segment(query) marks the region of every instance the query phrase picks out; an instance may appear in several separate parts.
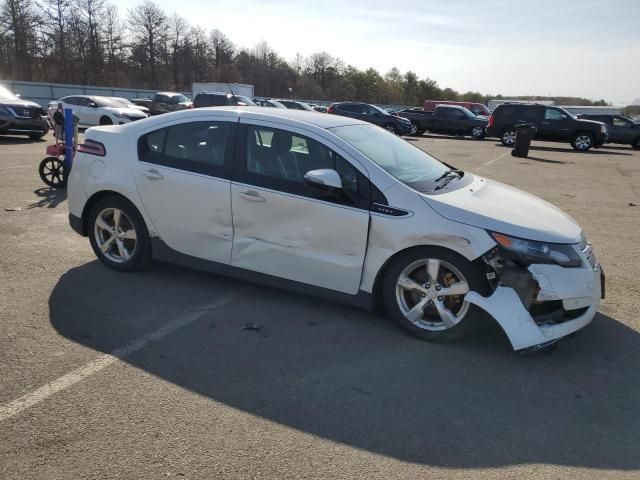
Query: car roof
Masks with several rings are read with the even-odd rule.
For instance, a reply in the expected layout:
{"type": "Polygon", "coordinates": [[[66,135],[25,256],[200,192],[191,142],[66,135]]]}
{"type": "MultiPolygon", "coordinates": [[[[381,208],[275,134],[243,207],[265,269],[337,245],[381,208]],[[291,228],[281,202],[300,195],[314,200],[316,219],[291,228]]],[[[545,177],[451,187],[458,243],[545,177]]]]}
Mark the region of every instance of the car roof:
{"type": "MultiPolygon", "coordinates": [[[[283,120],[292,126],[303,124],[312,125],[324,129],[348,125],[371,125],[370,123],[339,115],[329,115],[313,111],[246,106],[242,107],[232,106],[218,106],[184,110],[148,118],[145,122],[147,126],[152,122],[167,126],[167,119],[186,120],[190,118],[197,119],[201,118],[207,113],[212,113],[233,118],[246,118],[254,120],[273,121],[283,120]]],[[[124,125],[126,127],[140,125],[142,122],[134,122],[124,125]]]]}

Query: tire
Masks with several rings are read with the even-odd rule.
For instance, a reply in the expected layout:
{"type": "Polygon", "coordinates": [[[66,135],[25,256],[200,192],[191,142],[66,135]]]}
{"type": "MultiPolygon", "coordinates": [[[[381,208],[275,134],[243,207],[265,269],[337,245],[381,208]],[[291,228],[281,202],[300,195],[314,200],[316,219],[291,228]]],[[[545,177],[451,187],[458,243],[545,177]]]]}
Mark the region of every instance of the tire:
{"type": "Polygon", "coordinates": [[[414,122],[412,122],[411,125],[410,135],[415,136],[419,135],[419,133],[420,129],[418,124],[414,122]]]}
{"type": "Polygon", "coordinates": [[[102,126],[103,125],[113,125],[113,122],[111,118],[107,116],[104,116],[100,118],[100,122],[98,123],[102,126]]]}
{"type": "Polygon", "coordinates": [[[43,138],[45,136],[46,132],[41,132],[39,133],[31,133],[28,135],[30,139],[35,140],[39,140],[43,138]]]}
{"type": "Polygon", "coordinates": [[[571,141],[571,145],[575,151],[588,151],[593,147],[594,143],[594,138],[592,133],[582,131],[584,132],[577,132],[573,137],[571,141]]]}
{"type": "Polygon", "coordinates": [[[482,127],[476,126],[471,129],[470,134],[473,139],[480,140],[484,139],[486,135],[485,129],[482,127]]]}
{"type": "Polygon", "coordinates": [[[640,136],[636,138],[632,144],[632,148],[638,150],[640,150],[640,136]]]}
{"type": "Polygon", "coordinates": [[[500,138],[503,146],[508,147],[513,147],[515,144],[516,131],[514,127],[506,127],[502,132],[500,138]]]}
{"type": "Polygon", "coordinates": [[[384,304],[389,315],[404,329],[419,339],[435,342],[445,342],[467,337],[479,331],[484,324],[482,311],[478,307],[463,300],[465,291],[475,291],[483,295],[489,294],[489,287],[481,267],[467,260],[459,254],[440,247],[421,247],[409,250],[394,258],[386,270],[382,284],[384,304]],[[443,294],[446,290],[442,284],[457,285],[458,290],[451,290],[451,295],[443,294]],[[432,280],[433,274],[437,269],[436,284],[432,280]],[[461,292],[454,296],[452,292],[461,292]],[[409,318],[415,314],[414,319],[409,318]]]}
{"type": "Polygon", "coordinates": [[[66,188],[68,173],[66,168],[64,162],[56,157],[47,157],[40,162],[38,170],[41,180],[48,186],[52,188],[66,188]]]}
{"type": "Polygon", "coordinates": [[[387,123],[382,127],[386,130],[398,136],[399,132],[396,126],[391,123],[387,123]]]}
{"type": "Polygon", "coordinates": [[[140,213],[132,203],[122,197],[112,196],[100,200],[91,210],[87,225],[87,230],[92,249],[98,258],[103,264],[112,269],[125,272],[139,270],[149,266],[151,259],[151,246],[150,239],[146,225],[140,213]],[[115,223],[118,227],[118,235],[114,237],[113,232],[115,223]]]}

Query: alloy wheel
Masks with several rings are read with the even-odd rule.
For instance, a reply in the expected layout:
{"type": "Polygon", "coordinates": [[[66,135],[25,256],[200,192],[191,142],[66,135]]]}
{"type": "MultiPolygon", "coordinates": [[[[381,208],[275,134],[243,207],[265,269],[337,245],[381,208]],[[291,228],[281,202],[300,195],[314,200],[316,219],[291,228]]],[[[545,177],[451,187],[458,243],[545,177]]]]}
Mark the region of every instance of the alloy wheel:
{"type": "Polygon", "coordinates": [[[413,124],[411,124],[411,132],[410,130],[411,135],[416,135],[418,133],[418,129],[417,125],[413,124]]]}
{"type": "Polygon", "coordinates": [[[472,131],[472,136],[478,138],[482,136],[484,131],[482,127],[474,127],[472,131]]]}
{"type": "Polygon", "coordinates": [[[513,145],[515,142],[516,133],[515,130],[514,130],[508,129],[510,130],[507,130],[503,133],[502,140],[505,145],[513,145]]]}
{"type": "Polygon", "coordinates": [[[123,263],[129,260],[133,255],[135,251],[137,243],[137,235],[133,223],[127,215],[121,210],[117,208],[106,208],[99,213],[96,218],[94,228],[94,233],[96,244],[104,256],[115,263],[123,263]]]}
{"type": "Polygon", "coordinates": [[[463,298],[469,291],[469,284],[460,271],[451,264],[443,260],[431,258],[417,261],[410,264],[401,273],[396,284],[396,299],[402,313],[411,323],[420,328],[431,331],[441,331],[450,329],[459,323],[465,316],[470,306],[463,298]]]}
{"type": "Polygon", "coordinates": [[[587,135],[581,135],[575,138],[575,145],[577,149],[582,150],[586,150],[590,148],[591,146],[591,137],[587,135]]]}

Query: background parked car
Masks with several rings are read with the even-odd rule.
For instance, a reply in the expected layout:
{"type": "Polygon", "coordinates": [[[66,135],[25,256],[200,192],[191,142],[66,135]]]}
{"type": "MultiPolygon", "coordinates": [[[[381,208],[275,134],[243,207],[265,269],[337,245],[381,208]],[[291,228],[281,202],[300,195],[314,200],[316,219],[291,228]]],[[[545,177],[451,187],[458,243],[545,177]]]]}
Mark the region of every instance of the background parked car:
{"type": "Polygon", "coordinates": [[[405,135],[411,133],[412,126],[410,121],[404,118],[392,115],[377,106],[358,102],[339,102],[331,105],[328,109],[327,113],[345,116],[369,122],[382,127],[389,131],[399,135],[405,135]]]}
{"type": "Polygon", "coordinates": [[[135,105],[147,108],[150,111],[153,100],[150,98],[139,98],[137,99],[133,99],[132,98],[131,103],[135,105]]]}
{"type": "Polygon", "coordinates": [[[159,92],[154,95],[150,109],[151,114],[154,115],[187,109],[192,108],[192,103],[185,95],[174,92],[159,92]]]}
{"type": "Polygon", "coordinates": [[[578,118],[597,121],[607,124],[608,136],[608,143],[629,144],[635,149],[640,149],[640,125],[634,122],[629,119],[619,115],[608,115],[586,114],[580,114],[578,118]]]}
{"type": "Polygon", "coordinates": [[[134,121],[143,119],[149,116],[136,108],[130,108],[123,106],[120,102],[108,97],[75,95],[65,97],[55,102],[49,104],[50,115],[53,119],[53,112],[57,107],[58,103],[62,103],[63,108],[71,108],[79,120],[78,123],[79,127],[87,127],[99,125],[125,124],[134,121]]]}
{"type": "Polygon", "coordinates": [[[454,135],[468,135],[475,139],[483,139],[486,135],[486,129],[488,122],[485,116],[477,116],[465,107],[454,105],[438,105],[434,112],[426,112],[422,110],[416,110],[410,109],[397,112],[398,116],[408,119],[412,123],[411,134],[421,134],[427,131],[438,133],[454,135]]]}
{"type": "Polygon", "coordinates": [[[276,108],[286,109],[288,107],[286,107],[281,103],[275,100],[271,99],[260,99],[254,98],[253,101],[256,105],[265,107],[276,108]]]}
{"type": "Polygon", "coordinates": [[[470,110],[474,114],[488,117],[492,113],[484,104],[472,102],[463,102],[440,100],[427,100],[424,102],[423,109],[424,111],[433,112],[438,105],[455,105],[464,107],[470,110]]]}
{"type": "Polygon", "coordinates": [[[257,106],[252,100],[245,96],[222,92],[203,92],[196,95],[193,101],[193,107],[196,108],[216,106],[257,106]]]}
{"type": "Polygon", "coordinates": [[[122,105],[128,108],[133,108],[139,110],[144,113],[148,115],[150,115],[150,111],[148,107],[135,104],[132,101],[122,97],[109,97],[116,101],[120,102],[122,105]]]}
{"type": "Polygon", "coordinates": [[[22,99],[4,87],[0,86],[0,134],[11,134],[26,135],[33,139],[38,139],[45,135],[49,130],[49,126],[41,106],[33,102],[22,99]]]}
{"type": "Polygon", "coordinates": [[[504,146],[513,146],[515,139],[515,126],[519,124],[530,123],[536,126],[537,130],[534,139],[549,141],[569,142],[576,151],[585,151],[602,146],[607,140],[607,129],[605,124],[589,120],[579,119],[559,107],[554,107],[535,104],[503,104],[498,106],[490,116],[487,131],[489,135],[500,138],[504,146]]]}
{"type": "Polygon", "coordinates": [[[313,108],[316,112],[325,113],[327,113],[328,107],[316,105],[314,105],[313,108]]]}
{"type": "Polygon", "coordinates": [[[312,107],[307,104],[307,103],[299,101],[289,100],[278,99],[277,101],[285,106],[286,108],[291,109],[303,110],[310,111],[314,111],[312,107]]]}

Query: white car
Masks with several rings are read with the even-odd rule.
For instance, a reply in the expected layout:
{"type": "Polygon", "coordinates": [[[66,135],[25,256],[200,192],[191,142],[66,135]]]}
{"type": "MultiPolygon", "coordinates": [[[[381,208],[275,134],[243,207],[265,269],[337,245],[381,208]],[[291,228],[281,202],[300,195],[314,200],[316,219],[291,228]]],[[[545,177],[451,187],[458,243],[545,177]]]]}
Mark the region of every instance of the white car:
{"type": "Polygon", "coordinates": [[[147,118],[149,115],[136,108],[126,107],[121,102],[109,97],[94,96],[73,95],[61,98],[57,101],[49,103],[49,115],[51,119],[60,102],[65,109],[70,107],[79,119],[78,124],[79,127],[87,127],[99,125],[120,125],[147,118]]]}
{"type": "Polygon", "coordinates": [[[483,309],[501,325],[515,350],[543,348],[587,325],[596,314],[603,291],[602,271],[580,227],[569,216],[543,200],[519,190],[446,165],[402,139],[374,125],[346,117],[283,109],[218,107],[181,111],[122,126],[98,127],[87,130],[84,143],[80,145],[68,180],[69,220],[74,230],[88,238],[99,260],[112,269],[124,271],[139,269],[155,258],[334,299],[369,308],[382,300],[390,317],[415,336],[434,341],[454,340],[477,329],[483,309]]]}

